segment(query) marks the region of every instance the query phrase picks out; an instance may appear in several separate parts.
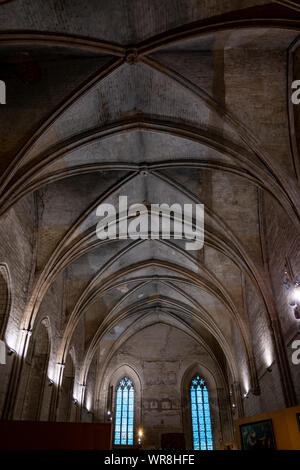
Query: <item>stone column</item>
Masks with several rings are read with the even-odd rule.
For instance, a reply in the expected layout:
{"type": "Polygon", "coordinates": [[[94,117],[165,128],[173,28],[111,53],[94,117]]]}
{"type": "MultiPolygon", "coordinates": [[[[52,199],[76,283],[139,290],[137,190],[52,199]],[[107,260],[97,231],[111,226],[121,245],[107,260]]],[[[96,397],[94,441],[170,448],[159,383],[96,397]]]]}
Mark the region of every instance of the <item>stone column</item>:
{"type": "Polygon", "coordinates": [[[86,384],[79,384],[80,390],[80,394],[78,398],[78,402],[77,404],[75,416],[75,421],[77,422],[81,422],[82,417],[82,413],[85,395],[86,388],[86,384]]]}
{"type": "Polygon", "coordinates": [[[242,401],[241,387],[239,382],[234,382],[232,388],[233,386],[233,393],[235,408],[237,414],[237,418],[241,418],[244,416],[243,399],[242,401]]]}
{"type": "Polygon", "coordinates": [[[297,403],[295,391],[294,386],[291,375],[290,366],[287,357],[285,344],[282,337],[281,328],[278,318],[271,320],[271,330],[275,346],[275,350],[278,362],[278,368],[280,373],[282,389],[287,408],[298,404],[297,403]]]}
{"type": "Polygon", "coordinates": [[[229,398],[228,394],[224,388],[217,388],[218,403],[219,409],[221,429],[222,440],[223,442],[230,441],[234,440],[234,433],[232,415],[230,398],[229,398]]]}
{"type": "Polygon", "coordinates": [[[15,356],[10,376],[10,378],[3,409],[1,420],[11,420],[14,418],[14,414],[18,392],[20,382],[25,359],[29,344],[32,333],[31,329],[24,329],[20,331],[20,338],[18,350],[15,354],[15,356]]]}
{"type": "Polygon", "coordinates": [[[257,370],[254,357],[250,357],[249,360],[249,367],[251,374],[251,392],[255,395],[257,396],[261,394],[259,382],[257,371],[257,370]]]}
{"type": "Polygon", "coordinates": [[[53,389],[51,399],[49,415],[49,421],[56,421],[57,417],[57,412],[59,403],[60,387],[62,382],[65,364],[61,363],[56,364],[58,368],[58,372],[56,380],[53,385],[53,389]]]}

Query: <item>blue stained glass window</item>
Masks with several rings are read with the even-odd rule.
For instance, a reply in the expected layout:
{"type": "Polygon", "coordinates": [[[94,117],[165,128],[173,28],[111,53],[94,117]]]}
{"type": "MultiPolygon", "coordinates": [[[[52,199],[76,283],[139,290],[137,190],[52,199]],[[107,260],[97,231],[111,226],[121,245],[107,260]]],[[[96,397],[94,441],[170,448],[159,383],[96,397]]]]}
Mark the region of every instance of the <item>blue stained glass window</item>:
{"type": "Polygon", "coordinates": [[[213,446],[211,424],[208,391],[204,379],[199,376],[195,376],[192,381],[190,389],[191,399],[192,426],[193,434],[194,450],[213,450],[213,446]]]}
{"type": "Polygon", "coordinates": [[[133,385],[131,380],[125,377],[120,381],[116,394],[115,426],[115,432],[114,445],[133,445],[133,439],[134,395],[134,390],[133,385]]]}

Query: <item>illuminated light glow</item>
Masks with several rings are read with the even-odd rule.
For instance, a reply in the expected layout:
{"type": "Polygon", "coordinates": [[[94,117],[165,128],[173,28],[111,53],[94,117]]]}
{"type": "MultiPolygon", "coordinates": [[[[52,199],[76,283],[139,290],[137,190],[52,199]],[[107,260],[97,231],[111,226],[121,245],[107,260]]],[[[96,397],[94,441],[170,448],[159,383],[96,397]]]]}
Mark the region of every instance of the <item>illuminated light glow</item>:
{"type": "Polygon", "coordinates": [[[89,412],[91,411],[92,407],[92,398],[90,393],[88,393],[86,397],[86,407],[89,412]]]}
{"type": "Polygon", "coordinates": [[[5,335],[5,341],[7,346],[10,351],[11,349],[15,353],[20,356],[23,352],[24,347],[26,341],[26,347],[25,351],[24,352],[24,357],[26,357],[32,331],[23,329],[7,328],[5,335]],[[27,338],[28,337],[27,343],[26,340],[27,338]]]}
{"type": "Polygon", "coordinates": [[[4,341],[0,340],[0,365],[5,365],[6,363],[6,346],[4,341]]]}
{"type": "Polygon", "coordinates": [[[63,369],[63,365],[62,364],[54,363],[54,361],[50,360],[49,363],[48,368],[47,375],[50,381],[51,381],[56,385],[60,384],[59,383],[60,372],[61,366],[63,369]]]}
{"type": "Polygon", "coordinates": [[[82,392],[83,386],[75,383],[74,385],[73,392],[73,396],[74,400],[75,400],[79,403],[81,403],[82,392]]]}
{"type": "Polygon", "coordinates": [[[32,331],[30,330],[22,329],[21,331],[20,329],[19,335],[18,348],[17,346],[16,350],[19,356],[23,354],[23,357],[26,358],[30,341],[30,338],[32,334],[32,331]]]}
{"type": "Polygon", "coordinates": [[[210,415],[209,398],[208,391],[204,379],[200,378],[200,376],[195,376],[192,381],[190,389],[192,421],[193,439],[194,450],[213,450],[213,444],[210,415]]]}
{"type": "Polygon", "coordinates": [[[17,337],[16,333],[9,332],[7,331],[5,335],[5,341],[8,348],[16,352],[17,354],[17,337]]]}
{"type": "Polygon", "coordinates": [[[271,347],[269,345],[265,345],[265,353],[264,353],[266,368],[267,368],[271,366],[273,362],[272,352],[271,351],[271,347]]]}
{"type": "Polygon", "coordinates": [[[55,379],[55,372],[53,367],[51,366],[49,366],[47,375],[49,380],[50,381],[57,385],[57,383],[55,379]]]}
{"type": "Polygon", "coordinates": [[[63,376],[63,372],[65,365],[60,363],[56,363],[55,366],[49,364],[48,371],[48,378],[56,385],[60,385],[60,383],[62,380],[63,376]]]}
{"type": "Polygon", "coordinates": [[[116,394],[115,424],[114,443],[116,445],[133,445],[133,430],[134,408],[134,388],[131,380],[125,377],[120,381],[116,394]]]}
{"type": "Polygon", "coordinates": [[[299,305],[300,303],[300,287],[298,286],[294,288],[292,292],[291,299],[294,302],[299,305]]]}
{"type": "Polygon", "coordinates": [[[250,382],[248,373],[248,369],[245,367],[243,371],[242,376],[243,387],[245,394],[248,394],[250,389],[250,382]]]}

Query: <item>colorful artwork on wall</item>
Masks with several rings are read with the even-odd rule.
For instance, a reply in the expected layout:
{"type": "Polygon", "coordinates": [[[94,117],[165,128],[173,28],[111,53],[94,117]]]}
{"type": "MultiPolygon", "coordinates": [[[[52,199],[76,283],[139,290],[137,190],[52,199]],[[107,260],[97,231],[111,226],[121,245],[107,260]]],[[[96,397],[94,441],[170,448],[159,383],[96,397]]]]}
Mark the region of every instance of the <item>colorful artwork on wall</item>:
{"type": "Polygon", "coordinates": [[[276,449],[276,444],[273,430],[272,419],[267,419],[269,420],[264,420],[240,425],[241,442],[243,450],[267,450],[276,449]]]}

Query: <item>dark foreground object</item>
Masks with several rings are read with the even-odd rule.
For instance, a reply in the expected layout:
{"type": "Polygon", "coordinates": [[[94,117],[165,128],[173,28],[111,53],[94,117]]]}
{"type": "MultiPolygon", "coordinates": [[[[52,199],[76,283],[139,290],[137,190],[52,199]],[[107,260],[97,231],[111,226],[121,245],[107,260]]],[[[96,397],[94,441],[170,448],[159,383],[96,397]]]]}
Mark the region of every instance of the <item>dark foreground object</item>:
{"type": "Polygon", "coordinates": [[[106,450],[111,449],[111,423],[75,423],[53,422],[10,421],[0,421],[0,450],[106,450]]]}

